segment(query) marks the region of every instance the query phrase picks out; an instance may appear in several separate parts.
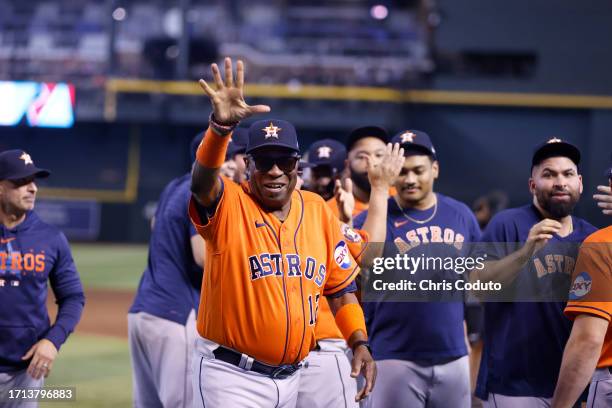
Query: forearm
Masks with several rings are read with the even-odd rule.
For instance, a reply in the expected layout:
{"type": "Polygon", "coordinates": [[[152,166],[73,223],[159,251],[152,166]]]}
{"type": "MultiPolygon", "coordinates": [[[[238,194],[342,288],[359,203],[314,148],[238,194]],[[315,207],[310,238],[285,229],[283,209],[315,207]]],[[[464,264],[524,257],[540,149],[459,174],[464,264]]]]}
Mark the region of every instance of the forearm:
{"type": "Polygon", "coordinates": [[[350,348],[351,348],[356,341],[367,340],[367,332],[365,328],[365,320],[363,316],[363,312],[354,293],[347,293],[337,298],[327,297],[332,312],[336,318],[336,322],[350,348]]]}
{"type": "Polygon", "coordinates": [[[516,277],[519,273],[526,265],[529,260],[529,257],[525,250],[522,248],[499,260],[484,262],[484,269],[475,269],[470,272],[470,280],[473,282],[478,280],[485,281],[492,281],[500,283],[503,285],[513,282],[516,277]]]}
{"type": "Polygon", "coordinates": [[[595,348],[590,342],[570,339],[567,344],[564,353],[560,373],[552,403],[552,408],[568,408],[572,407],[590,381],[592,375],[594,371],[600,354],[601,346],[595,348]]]}
{"type": "Polygon", "coordinates": [[[191,190],[195,198],[199,204],[205,207],[210,206],[215,200],[221,190],[220,171],[222,165],[225,159],[228,143],[231,136],[231,132],[226,135],[221,135],[213,130],[210,126],[206,132],[203,140],[198,149],[196,156],[196,161],[193,167],[192,176],[191,190]]]}
{"type": "Polygon", "coordinates": [[[384,244],[386,237],[388,202],[388,187],[382,188],[373,187],[371,191],[367,217],[362,228],[369,234],[370,243],[364,253],[363,260],[363,265],[371,265],[374,258],[382,256],[384,249],[384,244]]]}
{"type": "Polygon", "coordinates": [[[85,301],[84,294],[81,292],[66,296],[61,299],[58,299],[58,310],[56,320],[44,337],[51,341],[58,350],[65,341],[70,333],[73,332],[81,317],[85,301]]]}

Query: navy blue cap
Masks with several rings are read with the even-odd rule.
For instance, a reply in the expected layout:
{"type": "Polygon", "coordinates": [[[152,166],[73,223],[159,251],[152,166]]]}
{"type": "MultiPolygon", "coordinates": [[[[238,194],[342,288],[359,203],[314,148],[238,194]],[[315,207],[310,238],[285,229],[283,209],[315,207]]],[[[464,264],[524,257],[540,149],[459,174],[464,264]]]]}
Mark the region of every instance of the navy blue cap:
{"type": "Polygon", "coordinates": [[[387,131],[383,128],[378,126],[365,126],[352,130],[348,137],[347,146],[347,150],[350,151],[353,147],[359,140],[367,137],[371,137],[378,138],[386,144],[389,140],[389,135],[387,131]]]}
{"type": "Polygon", "coordinates": [[[323,166],[328,166],[337,172],[342,171],[345,165],[345,161],[347,157],[347,151],[343,144],[336,140],[332,139],[324,139],[317,141],[311,145],[308,151],[308,162],[314,166],[312,167],[323,166]]]}
{"type": "Polygon", "coordinates": [[[29,154],[22,150],[10,150],[0,153],[0,180],[17,180],[31,177],[42,178],[48,177],[50,174],[49,170],[39,168],[35,166],[29,154]]]}
{"type": "Polygon", "coordinates": [[[231,159],[237,154],[241,154],[245,153],[248,140],[249,131],[245,128],[236,128],[233,132],[228,147],[226,157],[231,159]]]}
{"type": "Polygon", "coordinates": [[[279,147],[286,148],[299,154],[299,144],[297,138],[297,133],[294,126],[287,121],[274,119],[267,119],[255,122],[249,127],[248,141],[246,149],[247,154],[252,153],[256,150],[266,147],[279,147]]]}
{"type": "Polygon", "coordinates": [[[303,170],[305,169],[314,167],[314,165],[308,162],[304,161],[299,161],[298,164],[298,170],[303,170]]]}
{"type": "Polygon", "coordinates": [[[394,136],[391,143],[399,143],[404,150],[406,156],[415,151],[421,152],[424,154],[429,155],[436,159],[436,151],[428,134],[422,131],[416,130],[405,130],[394,136]]]}
{"type": "Polygon", "coordinates": [[[567,157],[578,166],[580,162],[581,154],[578,148],[572,144],[555,137],[554,137],[537,146],[532,157],[532,166],[538,165],[540,163],[544,160],[551,157],[567,157]]]}

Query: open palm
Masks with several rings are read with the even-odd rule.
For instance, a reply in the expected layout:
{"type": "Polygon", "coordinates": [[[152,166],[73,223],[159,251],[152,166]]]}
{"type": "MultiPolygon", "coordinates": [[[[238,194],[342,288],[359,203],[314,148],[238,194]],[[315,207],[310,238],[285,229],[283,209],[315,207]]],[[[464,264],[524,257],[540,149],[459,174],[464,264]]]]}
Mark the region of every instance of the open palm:
{"type": "Polygon", "coordinates": [[[218,123],[229,125],[237,123],[241,120],[258,113],[265,113],[270,111],[270,107],[266,105],[256,105],[250,106],[245,102],[243,93],[244,81],[244,65],[241,60],[237,60],[236,79],[234,82],[232,67],[232,60],[227,56],[224,61],[225,81],[223,81],[219,68],[216,63],[211,65],[211,69],[216,88],[215,90],[203,79],[199,79],[199,84],[211,100],[215,119],[218,123]]]}

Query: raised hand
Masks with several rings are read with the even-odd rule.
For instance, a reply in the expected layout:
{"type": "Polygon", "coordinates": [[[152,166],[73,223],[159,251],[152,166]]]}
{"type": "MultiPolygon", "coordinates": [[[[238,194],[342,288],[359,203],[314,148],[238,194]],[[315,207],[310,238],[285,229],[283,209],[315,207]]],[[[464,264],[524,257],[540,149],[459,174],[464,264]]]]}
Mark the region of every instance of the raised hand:
{"type": "Polygon", "coordinates": [[[527,251],[526,253],[529,258],[546,245],[550,239],[552,239],[554,233],[559,233],[562,227],[561,223],[555,220],[549,219],[544,219],[533,226],[530,230],[526,241],[523,250],[527,251]]]}
{"type": "Polygon", "coordinates": [[[219,67],[214,62],[211,66],[211,69],[216,88],[214,91],[204,79],[199,80],[200,85],[210,99],[212,104],[214,117],[217,122],[224,125],[230,125],[238,123],[241,120],[256,114],[269,112],[271,110],[269,106],[265,105],[255,105],[251,106],[246,103],[244,99],[243,89],[244,85],[244,65],[241,60],[237,60],[236,81],[234,82],[232,67],[232,60],[227,56],[224,61],[225,81],[222,78],[219,67]]]}
{"type": "Polygon", "coordinates": [[[596,187],[600,194],[595,194],[593,197],[597,202],[598,207],[602,209],[603,214],[608,215],[612,215],[612,189],[610,186],[600,185],[596,187]]]}
{"type": "Polygon", "coordinates": [[[352,179],[346,177],[343,184],[340,180],[336,180],[334,190],[334,196],[338,207],[340,220],[345,223],[350,225],[352,221],[352,217],[355,206],[355,199],[353,193],[352,179]]]}
{"type": "Polygon", "coordinates": [[[398,176],[402,168],[405,161],[404,150],[398,143],[394,144],[388,143],[386,147],[386,151],[384,156],[381,161],[375,163],[368,159],[368,167],[367,171],[370,184],[373,189],[378,187],[386,189],[390,188],[393,184],[398,176]]]}

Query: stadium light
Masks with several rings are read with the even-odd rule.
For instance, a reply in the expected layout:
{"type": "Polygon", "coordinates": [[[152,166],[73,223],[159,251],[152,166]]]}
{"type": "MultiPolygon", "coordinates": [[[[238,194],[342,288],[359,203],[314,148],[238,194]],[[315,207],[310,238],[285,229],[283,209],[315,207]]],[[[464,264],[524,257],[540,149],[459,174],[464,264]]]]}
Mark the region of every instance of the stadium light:
{"type": "Polygon", "coordinates": [[[112,16],[115,21],[122,21],[126,18],[127,14],[126,10],[122,7],[118,7],[113,11],[112,16]]]}
{"type": "Polygon", "coordinates": [[[379,4],[372,6],[370,10],[371,17],[377,20],[383,20],[388,16],[389,12],[388,8],[384,5],[379,4]]]}

